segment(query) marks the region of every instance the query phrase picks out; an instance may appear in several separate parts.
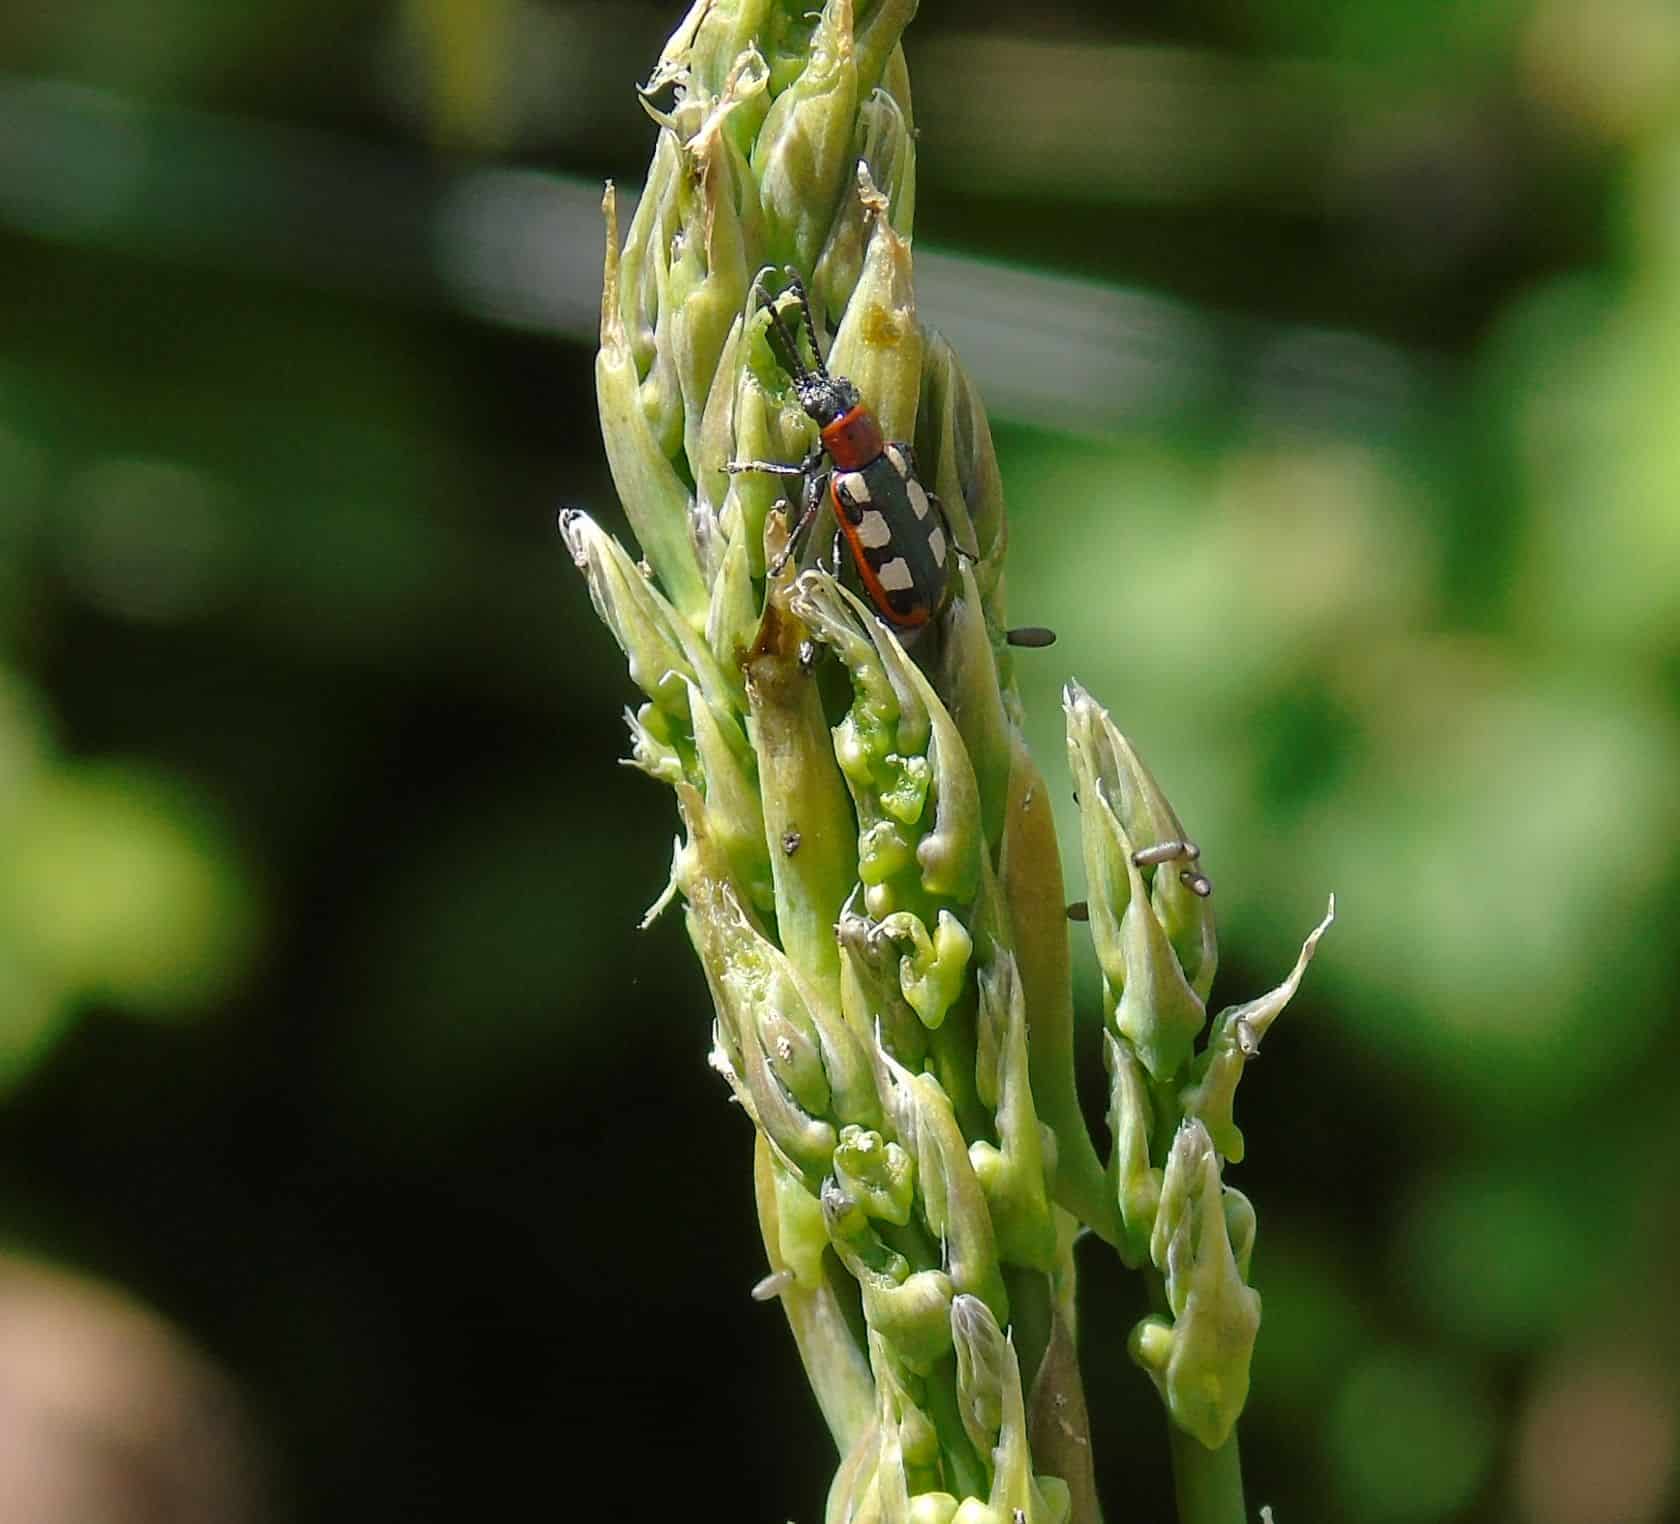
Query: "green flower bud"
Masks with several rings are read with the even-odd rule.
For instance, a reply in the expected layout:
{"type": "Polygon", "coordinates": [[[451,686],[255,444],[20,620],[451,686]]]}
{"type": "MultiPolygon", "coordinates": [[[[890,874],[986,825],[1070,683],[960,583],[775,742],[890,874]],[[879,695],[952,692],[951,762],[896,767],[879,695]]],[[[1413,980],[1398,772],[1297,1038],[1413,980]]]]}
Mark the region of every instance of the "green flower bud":
{"type": "Polygon", "coordinates": [[[804,1043],[819,1052],[834,1115],[842,1122],[873,1123],[879,1116],[873,1081],[865,1052],[840,1017],[753,922],[722,865],[723,855],[697,792],[684,784],[679,797],[691,843],[678,862],[677,882],[688,901],[688,926],[712,990],[722,1034],[720,1049],[749,1098],[751,1112],[786,1160],[813,1186],[827,1172],[837,1138],[811,1081],[804,1043]]]}
{"type": "Polygon", "coordinates": [[[987,1503],[976,1497],[969,1497],[964,1499],[957,1509],[953,1517],[952,1524],[1004,1524],[1003,1518],[987,1503]]]}
{"type": "Polygon", "coordinates": [[[1068,1516],[1068,1493],[1065,1485],[1046,1477],[1054,1503],[1048,1500],[1033,1472],[1020,1370],[1015,1350],[986,1306],[975,1298],[958,1296],[952,1304],[952,1332],[957,1355],[957,1398],[962,1423],[977,1452],[991,1464],[992,1480],[988,1505],[995,1517],[1039,1524],[1057,1524],[1068,1516]]]}
{"type": "MultiPolygon", "coordinates": [[[[596,396],[601,404],[601,432],[616,483],[620,457],[643,474],[626,477],[632,486],[665,487],[665,501],[675,501],[661,468],[670,473],[670,460],[682,447],[682,387],[677,379],[671,332],[676,310],[669,260],[677,227],[677,195],[684,174],[674,133],[665,133],[664,163],[657,157],[631,223],[620,270],[617,205],[612,185],[606,186],[606,265],[601,288],[601,348],[596,360],[596,396]],[[651,363],[639,363],[632,334],[652,333],[651,363]]],[[[633,520],[648,557],[663,576],[665,569],[633,520]]],[[[670,525],[663,517],[657,527],[670,534],[670,525]]],[[[627,498],[627,512],[636,512],[627,498]]]]}
{"type": "MultiPolygon", "coordinates": [[[[985,1128],[989,1133],[996,1124],[996,1117],[1004,1087],[1004,1070],[1010,1038],[1008,1009],[998,1001],[994,990],[987,989],[989,970],[983,967],[977,980],[978,992],[974,1048],[974,1070],[972,1092],[977,1103],[994,1115],[986,1117],[985,1128]]],[[[1009,957],[1006,944],[982,934],[995,960],[1009,957]]]]}
{"type": "MultiPolygon", "coordinates": [[[[907,235],[913,214],[915,177],[914,147],[905,111],[889,91],[878,88],[860,109],[850,157],[854,164],[862,163],[872,183],[881,187],[889,205],[888,215],[896,231],[907,235]]],[[[870,235],[870,215],[860,194],[846,194],[813,271],[811,294],[816,310],[827,317],[844,311],[859,280],[870,235]]]]}
{"type": "Polygon", "coordinates": [[[610,330],[616,343],[627,348],[637,381],[651,371],[656,355],[655,325],[659,314],[659,278],[655,268],[668,249],[676,181],[682,172],[679,140],[673,132],[660,133],[649,171],[620,254],[618,247],[616,193],[609,183],[603,204],[608,226],[601,333],[603,348],[610,330]],[[609,315],[606,303],[613,301],[616,317],[609,315]]]}
{"type": "Polygon", "coordinates": [[[821,1204],[831,1243],[838,1258],[859,1284],[866,1322],[886,1342],[907,1369],[925,1376],[950,1349],[949,1310],[953,1289],[951,1278],[940,1270],[913,1271],[904,1256],[889,1248],[870,1227],[868,1217],[832,1176],[822,1184],[821,1204]]]}
{"type": "MultiPolygon", "coordinates": [[[[668,330],[671,309],[662,296],[669,280],[663,262],[650,252],[647,262],[660,303],[654,329],[654,364],[645,384],[638,377],[636,360],[622,312],[615,195],[610,185],[605,198],[608,249],[603,286],[601,340],[596,369],[598,407],[609,465],[620,501],[645,555],[667,596],[694,629],[704,622],[706,589],[690,534],[690,495],[670,459],[681,445],[682,408],[680,388],[671,369],[668,330]]],[[[649,213],[648,236],[658,231],[656,214],[649,213]]],[[[639,207],[632,238],[644,227],[639,207]]],[[[650,185],[644,204],[655,194],[650,185]]]]}
{"type": "MultiPolygon", "coordinates": [[[[883,1039],[885,1034],[878,1027],[876,1039],[871,1049],[875,1082],[884,1117],[882,1132],[900,1142],[909,1154],[920,1175],[918,1098],[913,1083],[914,1075],[920,1070],[912,1070],[901,1063],[883,1039]]],[[[925,1186],[918,1190],[918,1205],[925,1215],[925,1186]]]]}
{"type": "Polygon", "coordinates": [[[677,190],[683,179],[681,172],[671,182],[668,207],[664,207],[655,226],[661,240],[656,250],[651,250],[643,268],[653,282],[654,322],[654,362],[639,384],[637,399],[653,445],[665,460],[674,460],[683,447],[685,415],[681,383],[677,374],[677,357],[674,336],[681,291],[691,284],[697,272],[693,266],[672,268],[672,256],[685,252],[677,240],[677,190]]]}
{"type": "Polygon", "coordinates": [[[1018,730],[1007,714],[992,641],[987,628],[974,575],[967,563],[959,560],[957,589],[944,620],[945,642],[941,653],[938,685],[975,772],[987,849],[994,854],[1002,841],[1018,730]]]}
{"type": "MultiPolygon", "coordinates": [[[[804,1111],[771,1064],[758,1025],[749,1019],[738,1034],[741,1053],[740,1072],[752,1101],[755,1120],[786,1165],[798,1172],[808,1183],[819,1179],[831,1160],[836,1140],[835,1130],[827,1120],[804,1111]]],[[[700,945],[690,916],[690,935],[700,945]]]]}
{"type": "Polygon", "coordinates": [[[629,763],[653,778],[673,786],[685,780],[685,772],[681,756],[675,742],[668,717],[650,702],[635,710],[625,708],[624,717],[631,735],[632,753],[629,763]]]}
{"type": "Polygon", "coordinates": [[[1265,1033],[1295,994],[1321,937],[1333,922],[1335,912],[1333,895],[1326,916],[1305,941],[1291,974],[1276,988],[1254,1001],[1224,1009],[1214,1020],[1207,1045],[1191,1066],[1190,1078],[1179,1094],[1184,1114],[1199,1119],[1206,1127],[1219,1153],[1236,1164],[1243,1161],[1246,1143],[1233,1118],[1234,1094],[1248,1060],[1257,1055],[1265,1033]]]}
{"type": "Polygon", "coordinates": [[[958,1295],[952,1302],[951,1319],[957,1366],[957,1406],[965,1430],[980,1457],[989,1457],[997,1444],[1003,1420],[1005,1368],[1014,1364],[1014,1355],[990,1310],[976,1296],[958,1295]]]}
{"type": "Polygon", "coordinates": [[[769,0],[696,0],[667,43],[644,92],[653,94],[673,80],[685,83],[688,93],[703,100],[726,93],[729,73],[738,66],[739,56],[754,45],[770,14],[769,0]]]}
{"type": "Polygon", "coordinates": [[[1086,1129],[1075,1085],[1069,940],[1062,875],[1050,797],[1044,780],[1018,732],[1013,735],[1009,800],[998,872],[999,886],[1007,904],[1011,936],[1029,1014],[1028,1041],[1032,1092],[1037,1113],[1056,1135],[1055,1200],[1112,1244],[1120,1238],[1113,1196],[1086,1129]]]}
{"type": "Polygon", "coordinates": [[[720,663],[739,711],[747,708],[743,672],[760,626],[759,602],[753,585],[750,552],[744,537],[739,536],[727,542],[712,587],[705,632],[706,645],[720,656],[720,663]]]}
{"type": "Polygon", "coordinates": [[[825,1507],[825,1524],[856,1524],[861,1515],[878,1466],[881,1438],[877,1419],[878,1401],[872,1384],[869,1393],[871,1410],[869,1423],[842,1452],[844,1458],[831,1483],[825,1507]]]}
{"type": "Polygon", "coordinates": [[[932,769],[931,797],[935,812],[931,827],[926,825],[916,852],[923,891],[964,907],[973,900],[979,886],[983,840],[976,777],[953,721],[918,668],[911,664],[893,634],[877,624],[932,720],[933,731],[927,755],[932,769]]]}
{"type": "MultiPolygon", "coordinates": [[[[980,552],[976,578],[990,626],[1001,628],[1003,621],[999,592],[1006,541],[1003,489],[983,403],[947,341],[935,331],[927,333],[918,432],[915,436],[918,463],[924,484],[941,498],[958,543],[980,552]]],[[[1001,673],[1007,684],[1010,672],[1001,673]]]]}
{"type": "MultiPolygon", "coordinates": [[[[902,1372],[895,1352],[889,1342],[876,1331],[869,1332],[870,1365],[877,1384],[880,1406],[878,1423],[882,1433],[896,1432],[903,1464],[907,1473],[920,1473],[913,1478],[918,1487],[931,1484],[939,1461],[940,1447],[936,1426],[917,1400],[902,1372]]],[[[907,1513],[909,1500],[905,1499],[907,1513]]]]}
{"type": "Polygon", "coordinates": [[[970,1158],[986,1198],[1000,1257],[1006,1262],[1049,1272],[1056,1265],[1057,1235],[1049,1204],[1044,1140],[1034,1108],[1028,1068],[1025,1005],[1014,959],[1000,948],[993,964],[979,974],[981,1048],[996,1050],[996,1124],[1000,1147],[980,1139],[969,1145],[970,1158]]]}
{"type": "Polygon", "coordinates": [[[560,529],[576,565],[583,572],[593,605],[627,656],[631,678],[665,715],[689,730],[689,687],[696,684],[725,715],[729,712],[728,686],[712,655],[618,544],[581,511],[567,510],[560,515],[560,529]]]}
{"type": "Polygon", "coordinates": [[[1005,1418],[995,1456],[995,1472],[990,1501],[995,1514],[1019,1524],[1066,1524],[1069,1511],[1069,1491],[1059,1478],[1035,1475],[1025,1416],[1019,1369],[1011,1347],[1005,1394],[1005,1418]]]}
{"type": "Polygon", "coordinates": [[[928,1049],[927,1030],[904,996],[900,972],[901,958],[895,945],[877,934],[876,924],[847,907],[835,928],[842,961],[841,986],[843,1012],[854,1031],[872,1052],[877,1037],[894,1059],[913,1070],[920,1069],[928,1049]]]}
{"type": "Polygon", "coordinates": [[[861,98],[869,96],[882,82],[903,102],[908,103],[909,97],[900,40],[905,29],[916,13],[919,0],[875,0],[863,7],[863,17],[856,25],[854,41],[861,98]]]}
{"type": "Polygon", "coordinates": [[[951,1282],[957,1291],[979,1296],[1000,1320],[1007,1319],[1009,1303],[998,1261],[993,1227],[986,1201],[945,1091],[931,1074],[912,1075],[883,1055],[893,1098],[882,1095],[890,1114],[899,1124],[899,1138],[915,1160],[921,1187],[920,1200],[928,1230],[942,1240],[951,1282]]]}
{"type": "Polygon", "coordinates": [[[831,1096],[814,1035],[809,1029],[794,1023],[778,1011],[759,1009],[757,1035],[770,1069],[785,1090],[802,1109],[817,1115],[827,1114],[831,1107],[831,1096]]]}
{"type": "MultiPolygon", "coordinates": [[[[908,69],[901,41],[888,54],[877,85],[893,98],[903,110],[911,139],[915,141],[916,133],[912,113],[912,102],[908,69]]],[[[902,17],[898,24],[901,28],[907,24],[920,0],[892,0],[892,4],[883,4],[873,15],[884,16],[896,5],[908,8],[899,12],[902,17]]],[[[874,54],[873,41],[865,36],[875,23],[873,17],[859,34],[859,52],[874,54]]],[[[873,74],[860,66],[860,78],[873,89],[876,83],[873,74]]]]}
{"type": "Polygon", "coordinates": [[[889,1288],[883,1285],[864,1286],[865,1319],[890,1342],[907,1369],[925,1376],[949,1351],[948,1312],[954,1286],[949,1275],[942,1271],[929,1269],[913,1272],[902,1284],[889,1288]]]}
{"type": "Polygon", "coordinates": [[[875,1395],[870,1369],[852,1334],[844,1309],[824,1270],[823,1257],[828,1240],[818,1200],[776,1162],[766,1137],[760,1132],[754,1151],[754,1187],[759,1219],[771,1272],[763,1284],[780,1301],[800,1352],[810,1384],[841,1454],[848,1453],[874,1421],[875,1395]]]}
{"type": "Polygon", "coordinates": [[[931,938],[922,920],[906,911],[887,916],[879,925],[877,935],[897,941],[909,940],[913,949],[900,960],[901,989],[906,1000],[927,1028],[936,1031],[962,993],[973,944],[967,929],[947,911],[939,911],[935,932],[931,938]]]}
{"type": "Polygon", "coordinates": [[[776,1161],[773,1154],[766,1151],[767,1185],[774,1192],[773,1209],[769,1215],[776,1228],[771,1254],[772,1272],[785,1270],[800,1289],[813,1290],[825,1283],[824,1253],[829,1244],[829,1235],[820,1200],[799,1179],[776,1161]]]}
{"type": "Polygon", "coordinates": [[[948,1492],[930,1491],[911,1498],[910,1515],[911,1524],[951,1524],[958,1508],[958,1500],[948,1492]]]}
{"type": "MultiPolygon", "coordinates": [[[[678,178],[678,225],[670,246],[662,299],[661,321],[656,327],[656,345],[664,351],[642,392],[646,400],[656,376],[662,381],[661,360],[668,364],[670,378],[676,383],[678,405],[671,410],[682,431],[668,454],[687,453],[699,433],[705,400],[723,345],[745,289],[745,272],[726,264],[719,273],[708,270],[705,197],[690,172],[678,178]],[[739,294],[728,288],[739,275],[739,294]]],[[[725,212],[722,219],[726,224],[733,219],[725,212]]],[[[738,254],[739,237],[732,240],[738,254]]]]}
{"type": "Polygon", "coordinates": [[[901,1283],[909,1271],[908,1261],[900,1254],[887,1248],[871,1228],[868,1212],[845,1190],[837,1177],[830,1176],[822,1184],[820,1202],[829,1238],[838,1245],[843,1241],[851,1246],[853,1253],[867,1253],[870,1267],[877,1272],[891,1274],[895,1285],[901,1283]]]}
{"type": "Polygon", "coordinates": [[[1152,1079],[1165,1079],[1179,1070],[1190,1057],[1194,1041],[1206,1018],[1202,1000],[1189,982],[1149,894],[1138,859],[1139,850],[1117,807],[1117,801],[1145,797],[1134,769],[1135,756],[1108,716],[1078,684],[1069,684],[1064,693],[1070,763],[1080,804],[1089,895],[1090,930],[1103,974],[1110,1021],[1119,1034],[1129,1040],[1152,1079]]]}
{"type": "Polygon", "coordinates": [[[909,1222],[914,1193],[914,1163],[898,1142],[884,1142],[880,1133],[850,1125],[842,1129],[833,1160],[834,1175],[843,1189],[868,1216],[902,1227],[909,1222]]]}
{"type": "MultiPolygon", "coordinates": [[[[773,593],[745,673],[750,717],[774,885],[777,931],[785,951],[838,1009],[839,957],[833,928],[856,878],[854,823],[815,682],[801,667],[798,652],[804,632],[773,593]]],[[[867,1067],[868,1042],[855,1040],[848,1070],[862,1076],[867,1067]]],[[[845,1119],[866,1123],[871,1117],[855,1113],[845,1119]]]]}
{"type": "Polygon", "coordinates": [[[756,778],[736,748],[731,746],[724,729],[696,685],[691,684],[690,708],[696,749],[704,778],[707,826],[728,857],[735,881],[755,907],[766,912],[774,907],[771,869],[756,778]]]}
{"type": "Polygon", "coordinates": [[[1148,1318],[1134,1330],[1129,1346],[1135,1358],[1152,1377],[1175,1424],[1212,1451],[1228,1440],[1247,1397],[1251,1357],[1261,1315],[1259,1294],[1244,1284],[1231,1240],[1217,1154],[1204,1126],[1192,1119],[1181,1126],[1169,1155],[1151,1248],[1153,1262],[1163,1275],[1171,1320],[1148,1318]]]}
{"type": "MultiPolygon", "coordinates": [[[[794,463],[805,459],[816,436],[815,428],[795,397],[765,338],[768,319],[749,314],[732,348],[726,345],[702,427],[704,462],[733,459],[794,463]]],[[[789,488],[776,476],[756,471],[731,474],[718,516],[724,534],[746,541],[754,575],[764,576],[766,527],[772,509],[782,503],[789,523],[799,508],[789,504],[789,488]]],[[[820,535],[823,526],[819,519],[812,532],[820,535]]]]}
{"type": "Polygon", "coordinates": [[[1129,1043],[1104,1032],[1104,1058],[1110,1081],[1109,1123],[1113,1141],[1111,1167],[1124,1233],[1118,1249],[1125,1264],[1134,1270],[1147,1262],[1162,1186],[1162,1171],[1150,1165],[1150,1142],[1154,1119],[1146,1077],[1129,1043]]]}
{"type": "MultiPolygon", "coordinates": [[[[756,577],[764,576],[764,563],[751,561],[752,547],[762,541],[763,513],[758,516],[752,531],[748,530],[739,507],[724,517],[736,476],[725,471],[726,464],[736,456],[735,427],[736,398],[746,371],[745,316],[737,314],[733,319],[723,345],[700,418],[698,433],[686,447],[691,451],[690,465],[695,479],[699,506],[710,518],[709,530],[731,544],[742,542],[748,551],[750,567],[756,577]]],[[[775,480],[760,473],[739,473],[760,478],[756,485],[766,490],[763,506],[766,512],[776,498],[775,480]]]]}
{"type": "Polygon", "coordinates": [[[897,1441],[884,1439],[880,1442],[875,1471],[863,1493],[850,1524],[903,1524],[909,1518],[907,1479],[897,1441]]]}
{"type": "Polygon", "coordinates": [[[671,34],[662,50],[647,84],[639,88],[644,97],[653,95],[674,80],[685,82],[690,81],[694,59],[694,46],[701,25],[712,8],[711,0],[691,0],[691,5],[683,20],[671,34]]]}
{"type": "Polygon", "coordinates": [[[860,274],[834,339],[828,363],[832,374],[848,376],[867,400],[888,440],[914,440],[925,342],[916,315],[909,240],[900,236],[891,223],[887,199],[876,188],[865,165],[856,167],[857,194],[873,225],[860,274]]]}
{"type": "Polygon", "coordinates": [[[789,603],[817,637],[836,651],[851,673],[855,700],[835,733],[835,754],[851,788],[864,834],[860,841],[860,872],[870,913],[880,920],[896,908],[902,892],[890,881],[902,872],[902,847],[916,836],[915,859],[921,892],[966,907],[978,891],[983,838],[975,776],[953,721],[924,675],[906,655],[896,636],[850,591],[825,574],[810,571],[799,577],[789,603]],[[931,826],[924,818],[928,801],[935,811],[931,826]]]}
{"type": "Polygon", "coordinates": [[[725,344],[742,311],[758,250],[763,247],[764,229],[757,191],[744,158],[725,128],[730,115],[766,93],[767,71],[761,56],[748,52],[729,73],[726,92],[685,147],[688,172],[677,179],[679,221],[670,256],[671,350],[683,405],[685,454],[699,477],[701,470],[712,473],[706,492],[719,492],[723,460],[705,461],[705,411],[725,344]]]}
{"type": "Polygon", "coordinates": [[[1205,1001],[1217,968],[1217,941],[1208,899],[1212,887],[1197,867],[1198,852],[1160,788],[1128,740],[1109,721],[1106,738],[1113,757],[1103,776],[1107,797],[1125,833],[1134,844],[1143,877],[1151,887],[1152,906],[1198,999],[1205,1001]]]}
{"type": "MultiPolygon", "coordinates": [[[[708,1063],[729,1085],[732,1099],[740,1106],[759,1132],[763,1133],[763,1125],[757,1113],[756,1105],[743,1077],[743,1061],[740,1045],[726,1028],[721,1018],[715,1018],[712,1025],[712,1044],[707,1056],[708,1063]]],[[[721,997],[708,971],[706,981],[716,1009],[722,1010],[721,997]]],[[[694,929],[690,924],[689,929],[692,941],[694,929]]]]}
{"type": "Polygon", "coordinates": [[[852,0],[828,0],[806,50],[807,61],[796,79],[776,96],[754,144],[751,163],[764,208],[770,258],[777,263],[791,262],[804,271],[811,269],[821,249],[837,205],[847,170],[858,100],[857,60],[854,49],[852,0]]]}
{"type": "Polygon", "coordinates": [[[860,827],[858,872],[865,889],[865,904],[873,916],[884,916],[909,889],[893,890],[892,881],[914,873],[915,826],[924,810],[933,772],[923,754],[930,733],[925,712],[917,712],[913,690],[900,691],[877,645],[860,630],[836,582],[810,572],[797,580],[789,601],[794,612],[810,627],[812,636],[832,648],[847,668],[853,685],[854,701],[833,733],[833,752],[851,793],[860,827]]]}
{"type": "MultiPolygon", "coordinates": [[[[893,881],[910,872],[914,865],[914,846],[903,824],[890,820],[876,820],[860,834],[858,842],[860,880],[866,887],[866,905],[874,912],[890,914],[890,906],[900,901],[891,888],[893,881]]],[[[925,773],[924,759],[909,759],[908,771],[919,769],[925,773]]]]}

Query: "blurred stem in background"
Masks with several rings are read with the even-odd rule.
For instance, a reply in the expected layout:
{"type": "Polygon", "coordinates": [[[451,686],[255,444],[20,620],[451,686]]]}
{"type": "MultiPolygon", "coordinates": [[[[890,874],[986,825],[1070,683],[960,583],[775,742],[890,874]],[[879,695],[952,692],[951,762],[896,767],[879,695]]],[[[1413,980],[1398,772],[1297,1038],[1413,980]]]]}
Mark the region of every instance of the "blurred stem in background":
{"type": "Polygon", "coordinates": [[[1288,982],[1263,1000],[1223,1012],[1198,1051],[1217,954],[1200,855],[1125,737],[1077,684],[1065,694],[1069,754],[1083,821],[1092,941],[1103,975],[1114,1153],[1102,1167],[1075,1098],[1065,899],[1044,781],[1025,746],[1003,605],[1005,529],[1001,482],[983,407],[949,344],[917,316],[909,236],[916,188],[911,103],[899,35],[915,8],[908,0],[830,0],[820,14],[749,0],[696,0],[642,93],[662,133],[623,247],[610,185],[597,388],[608,461],[644,560],[639,564],[580,511],[561,515],[566,540],[647,701],[629,719],[634,764],[676,789],[685,832],[671,875],[716,1006],[712,1062],[758,1130],[757,1201],[771,1269],[758,1294],[781,1301],[841,1458],[828,1500],[830,1523],[1096,1524],[1099,1514],[1077,1353],[1073,1240],[1089,1228],[1147,1278],[1155,1307],[1129,1343],[1166,1404],[1182,1524],[1239,1524],[1246,1516],[1235,1439],[1261,1307],[1247,1280],[1255,1213],[1221,1174],[1244,1150],[1230,1111],[1240,1072],[1298,983],[1318,932],[1288,982]],[[812,544],[826,545],[837,515],[854,514],[833,568],[793,573],[789,526],[804,496],[787,478],[811,486],[812,544]],[[777,311],[776,265],[809,284],[812,300],[777,311]],[[853,416],[901,444],[847,445],[853,416]]]}

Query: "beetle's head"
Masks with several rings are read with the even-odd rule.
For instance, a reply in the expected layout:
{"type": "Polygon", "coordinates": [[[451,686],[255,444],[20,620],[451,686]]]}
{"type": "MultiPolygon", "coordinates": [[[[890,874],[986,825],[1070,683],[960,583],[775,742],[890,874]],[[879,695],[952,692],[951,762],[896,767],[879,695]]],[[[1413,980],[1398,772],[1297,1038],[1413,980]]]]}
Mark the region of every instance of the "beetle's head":
{"type": "Polygon", "coordinates": [[[832,377],[825,373],[807,371],[795,376],[795,389],[801,404],[809,416],[821,427],[826,427],[858,405],[859,395],[855,386],[846,377],[832,377]]]}
{"type": "Polygon", "coordinates": [[[857,388],[847,378],[831,376],[823,359],[810,300],[802,278],[791,265],[783,270],[789,280],[784,295],[792,295],[798,303],[798,313],[791,327],[780,310],[778,298],[770,298],[766,282],[772,270],[761,271],[753,286],[754,296],[762,300],[768,320],[772,349],[793,379],[795,391],[805,412],[821,427],[826,427],[859,404],[857,388]],[[802,317],[811,342],[814,365],[806,365],[797,342],[798,317],[802,317]]]}

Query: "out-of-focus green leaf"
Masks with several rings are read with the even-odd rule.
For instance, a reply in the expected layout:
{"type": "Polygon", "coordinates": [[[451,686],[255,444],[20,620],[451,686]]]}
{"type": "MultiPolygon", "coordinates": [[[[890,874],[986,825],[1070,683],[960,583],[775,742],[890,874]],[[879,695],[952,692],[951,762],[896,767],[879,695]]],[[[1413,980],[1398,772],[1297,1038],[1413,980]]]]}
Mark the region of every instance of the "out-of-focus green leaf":
{"type": "Polygon", "coordinates": [[[244,970],[254,945],[258,919],[253,888],[227,831],[192,793],[150,767],[106,763],[53,769],[37,777],[0,823],[0,849],[8,863],[0,889],[0,933],[44,986],[71,994],[104,998],[160,1018],[198,1014],[224,994],[244,970]]]}
{"type": "Polygon", "coordinates": [[[1494,1460],[1496,1428],[1491,1392],[1474,1367],[1458,1359],[1398,1347],[1370,1352],[1355,1367],[1332,1405],[1328,1427],[1330,1454],[1344,1514],[1378,1524],[1453,1519],[1469,1503],[1494,1460]]]}

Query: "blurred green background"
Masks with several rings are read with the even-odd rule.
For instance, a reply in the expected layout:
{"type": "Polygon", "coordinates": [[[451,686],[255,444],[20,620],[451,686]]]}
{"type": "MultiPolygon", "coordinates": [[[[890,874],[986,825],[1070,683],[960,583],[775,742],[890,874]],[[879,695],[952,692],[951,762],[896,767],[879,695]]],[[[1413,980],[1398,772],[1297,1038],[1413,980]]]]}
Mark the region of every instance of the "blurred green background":
{"type": "MultiPolygon", "coordinates": [[[[453,1519],[574,1514],[605,1487],[625,1520],[726,1500],[737,1518],[818,1518],[831,1457],[780,1319],[745,1296],[763,1268],[749,1201],[750,1133],[704,1064],[710,1008],[675,918],[633,930],[664,880],[674,822],[665,792],[615,766],[628,683],[552,528],[561,501],[617,519],[591,408],[601,177],[638,182],[654,135],[633,97],[679,7],[636,0],[65,0],[0,10],[0,1230],[9,1265],[72,1329],[35,1359],[0,1331],[0,1395],[61,1441],[68,1468],[111,1460],[106,1511],[40,1486],[8,1519],[453,1519]],[[154,1465],[164,1405],[222,1418],[184,1429],[227,1495],[154,1465]],[[133,1401],[107,1402],[134,1324],[175,1351],[133,1401]]],[[[990,399],[1012,516],[1011,609],[1063,638],[1020,662],[1040,759],[1062,774],[1058,684],[1075,674],[1110,706],[1168,788],[1218,887],[1224,1004],[1275,983],[1333,888],[1342,916],[1241,1098],[1265,1317],[1243,1442],[1252,1498],[1280,1519],[1638,1524],[1677,1517],[1680,1208],[1673,993],[1680,967],[1680,15],[1670,0],[925,0],[908,46],[921,138],[919,293],[990,399]]],[[[1135,1293],[1093,1252],[1083,1339],[1109,1517],[1166,1518],[1171,1490],[1154,1393],[1123,1355],[1135,1293]]],[[[0,1277],[0,1330],[18,1327],[19,1295],[0,1277]]]]}

